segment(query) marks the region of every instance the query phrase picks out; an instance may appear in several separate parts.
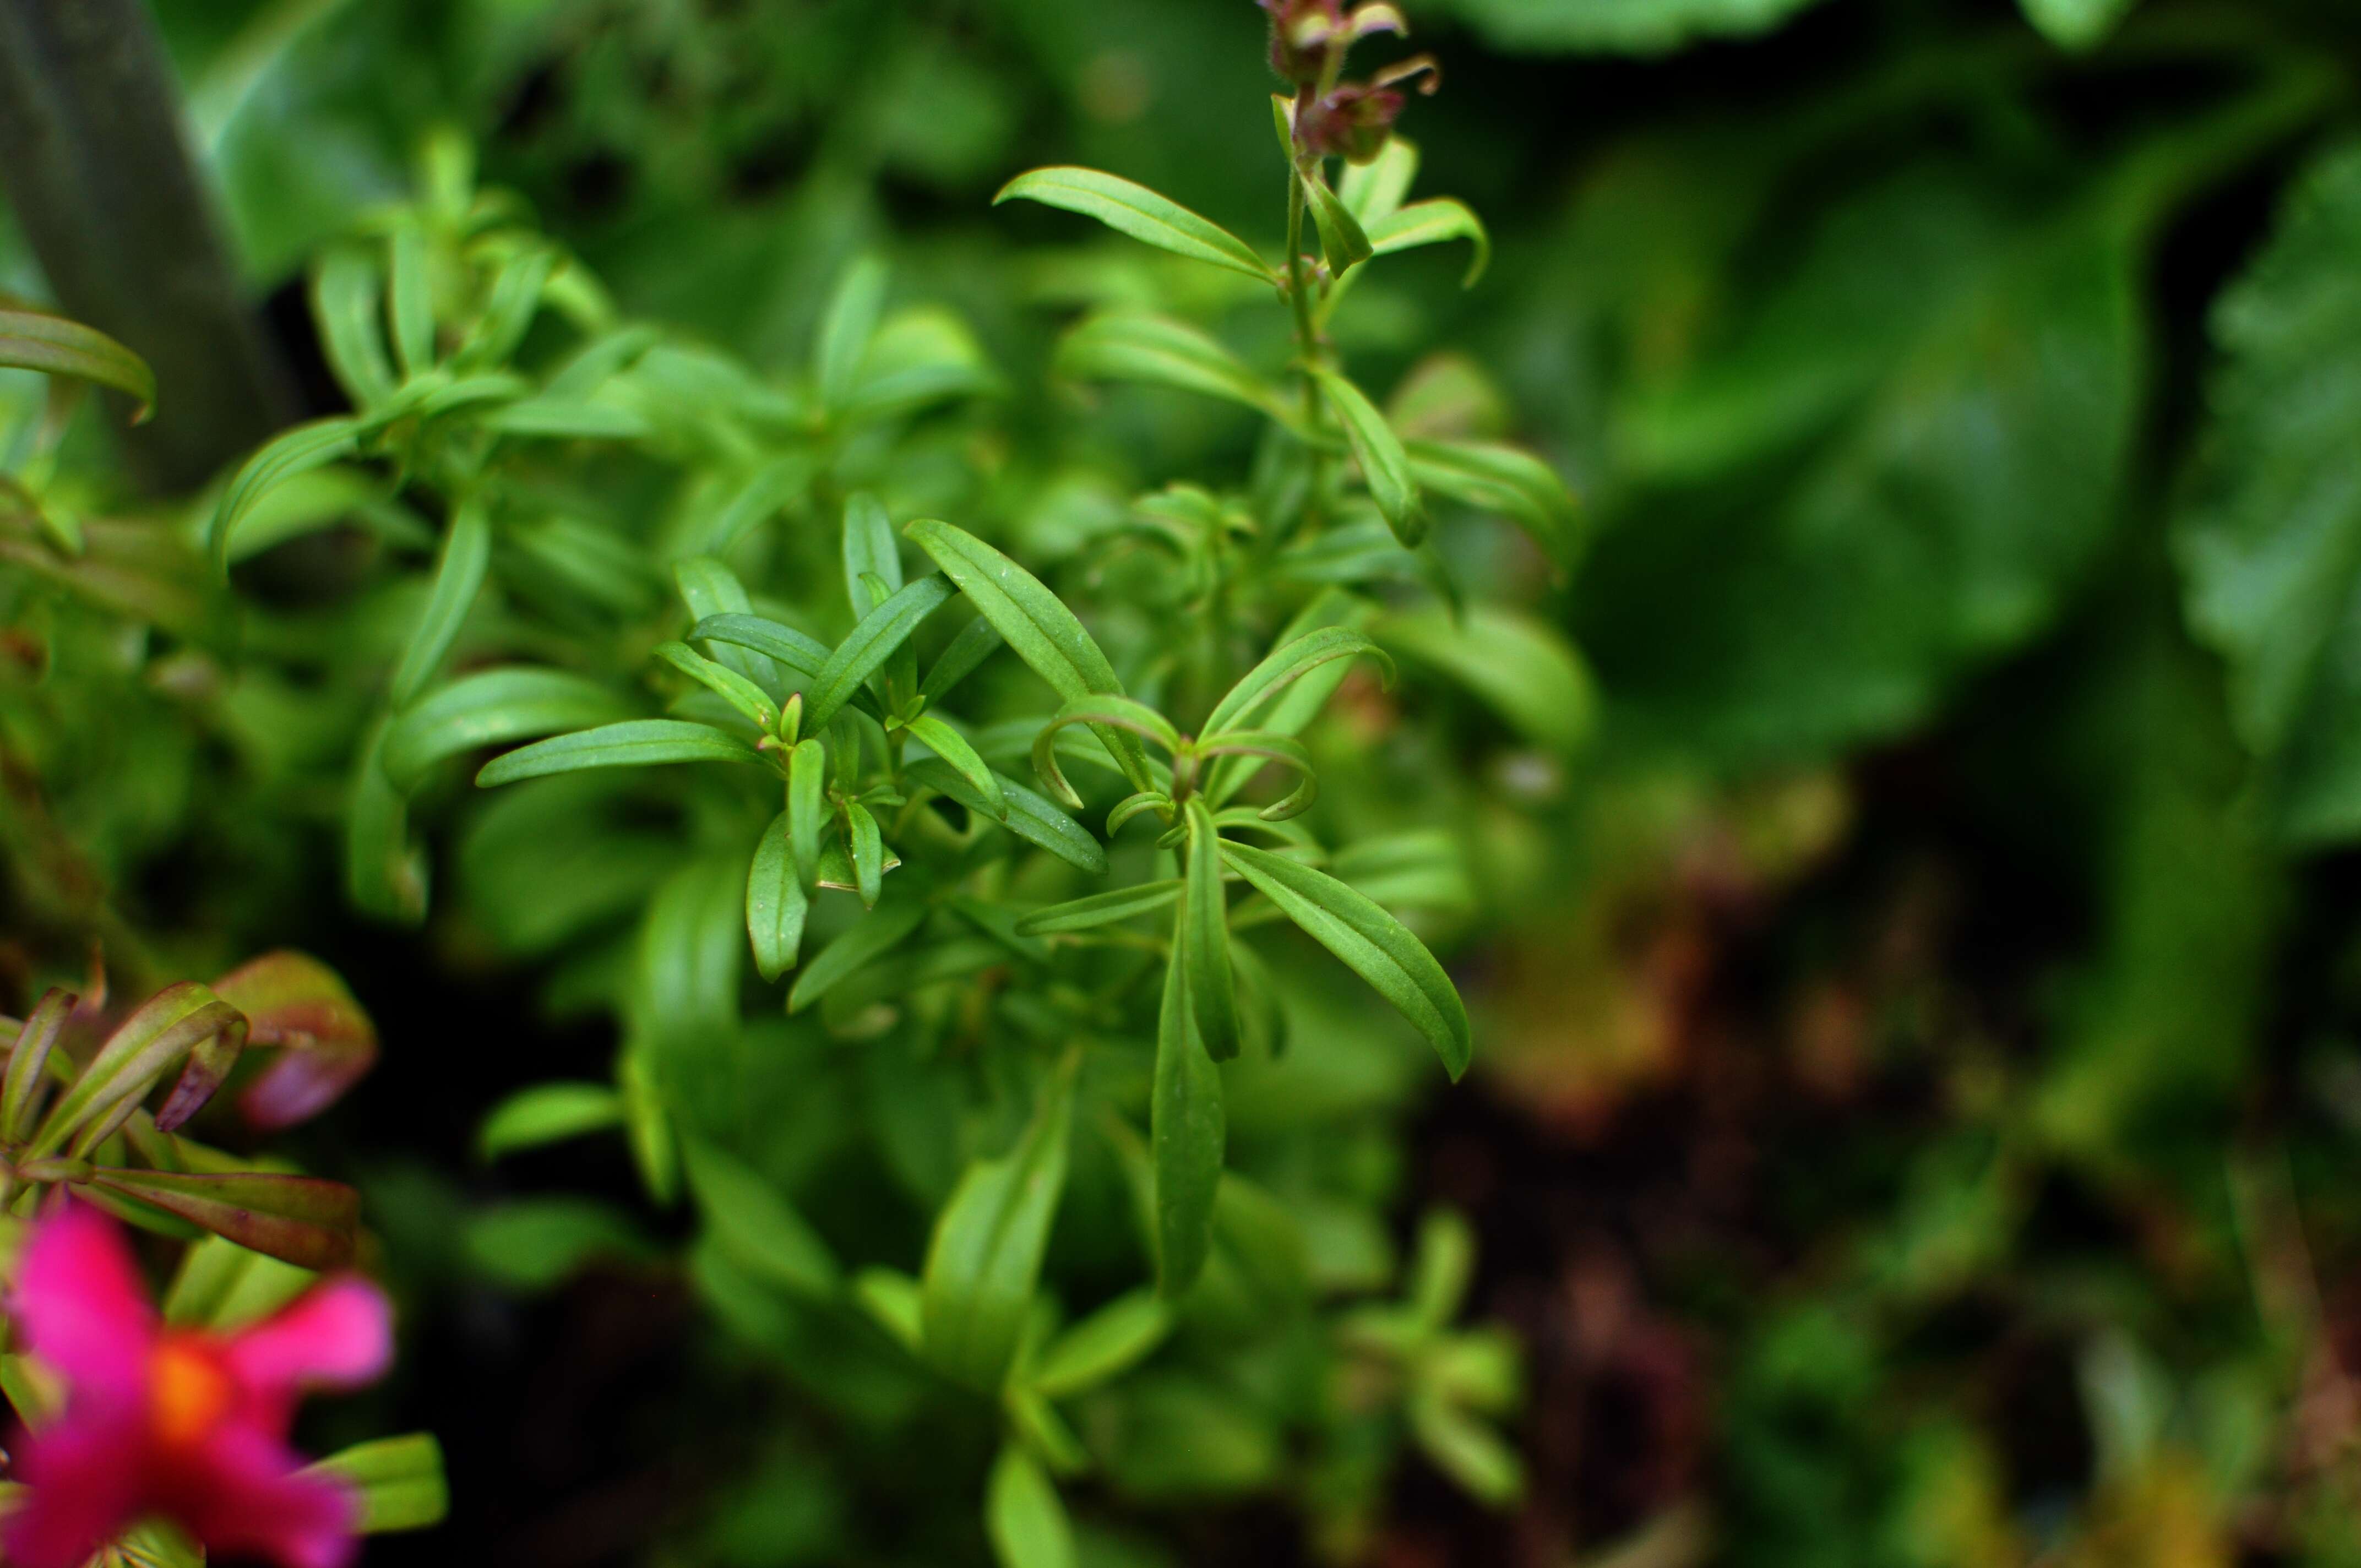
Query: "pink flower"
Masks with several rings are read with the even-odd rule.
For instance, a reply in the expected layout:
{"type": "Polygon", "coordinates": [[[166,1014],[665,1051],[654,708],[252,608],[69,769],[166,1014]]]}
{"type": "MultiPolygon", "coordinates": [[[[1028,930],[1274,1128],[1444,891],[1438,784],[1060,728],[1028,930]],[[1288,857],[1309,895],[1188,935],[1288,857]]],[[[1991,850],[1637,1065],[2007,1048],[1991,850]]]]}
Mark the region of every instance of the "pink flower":
{"type": "Polygon", "coordinates": [[[7,1305],[27,1349],[69,1382],[63,1411],[27,1437],[13,1475],[29,1488],[5,1525],[5,1560],[16,1568],[74,1568],[144,1516],[166,1515],[196,1537],[214,1557],[269,1558],[287,1568],[343,1568],[353,1557],[357,1501],[341,1483],[301,1473],[303,1461],[284,1441],[298,1398],[306,1388],[353,1387],[379,1377],[390,1358],[390,1308],[380,1290],[356,1277],[324,1282],[263,1322],[226,1334],[163,1325],[148,1300],[132,1256],[115,1224],[92,1207],[70,1201],[37,1223],[21,1255],[7,1305]]]}

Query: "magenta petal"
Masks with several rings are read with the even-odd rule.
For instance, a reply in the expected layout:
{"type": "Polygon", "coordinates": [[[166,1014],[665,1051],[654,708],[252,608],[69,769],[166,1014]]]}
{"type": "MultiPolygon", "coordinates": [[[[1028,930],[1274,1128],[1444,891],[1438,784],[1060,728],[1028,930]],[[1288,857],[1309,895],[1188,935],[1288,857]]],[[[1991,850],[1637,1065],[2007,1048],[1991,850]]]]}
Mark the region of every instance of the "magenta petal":
{"type": "Polygon", "coordinates": [[[230,1337],[224,1349],[229,1366],[252,1396],[273,1407],[283,1405],[303,1387],[351,1387],[372,1381],[383,1373],[390,1358],[390,1308],[382,1291],[366,1280],[349,1276],[317,1287],[272,1317],[230,1337]]]}
{"type": "Polygon", "coordinates": [[[285,1568],[346,1568],[355,1556],[358,1502],[345,1482],[302,1471],[300,1458],[264,1430],[241,1422],[223,1426],[172,1479],[169,1508],[204,1544],[210,1559],[267,1559],[285,1568]]]}
{"type": "Polygon", "coordinates": [[[134,1417],[70,1415],[26,1438],[12,1474],[27,1487],[5,1526],[5,1556],[13,1568],[77,1568],[143,1511],[144,1474],[141,1433],[134,1417]]]}
{"type": "Polygon", "coordinates": [[[133,1260],[115,1225],[94,1208],[70,1200],[37,1223],[21,1257],[7,1305],[31,1352],[71,1381],[75,1397],[120,1403],[143,1398],[145,1360],[157,1334],[157,1322],[133,1260]]]}

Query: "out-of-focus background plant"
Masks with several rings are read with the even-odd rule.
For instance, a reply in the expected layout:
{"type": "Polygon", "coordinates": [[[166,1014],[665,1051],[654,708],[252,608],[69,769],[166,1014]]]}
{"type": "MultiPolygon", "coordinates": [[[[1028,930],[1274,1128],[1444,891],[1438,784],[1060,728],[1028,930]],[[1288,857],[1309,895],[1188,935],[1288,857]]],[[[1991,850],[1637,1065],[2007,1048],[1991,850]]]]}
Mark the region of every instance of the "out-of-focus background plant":
{"type": "MultiPolygon", "coordinates": [[[[104,970],[131,998],[294,948],[334,967],[383,1041],[369,1083],[272,1147],[361,1193],[365,1255],[403,1306],[401,1372],[325,1438],[431,1428],[449,1457],[450,1521],[368,1552],[529,1563],[2135,1564],[2360,1563],[2361,1008],[2361,16],[2317,0],[1413,0],[1356,49],[1350,78],[1423,51],[1387,159],[1307,164],[1317,74],[1280,133],[1363,230],[1446,192],[1488,231],[1365,262],[1301,173],[1303,326],[1277,288],[995,193],[1032,167],[1087,165],[1163,192],[1290,272],[1267,12],[1239,0],[156,0],[197,183],[110,186],[1,159],[0,292],[114,332],[158,367],[157,421],[0,373],[0,1014],[104,970]],[[1452,1089],[1417,1028],[1247,890],[1228,914],[1239,1011],[1207,1168],[1148,1135],[1185,1099],[1157,1054],[1208,1028],[1162,977],[1214,942],[1169,881],[1221,886],[1159,814],[1100,833],[1127,784],[1060,742],[1091,811],[1067,818],[1027,756],[1063,692],[965,626],[975,590],[843,690],[852,757],[801,841],[773,764],[806,738],[776,707],[905,584],[965,548],[914,517],[991,542],[1076,609],[1129,690],[1185,728],[1288,636],[1350,625],[1392,657],[1321,665],[1329,700],[1290,716],[1320,796],[1279,839],[1404,919],[1466,996],[1474,1065],[1452,1089]],[[611,769],[473,788],[487,747],[653,721],[755,767],[611,769]],[[937,1223],[999,1179],[1059,1195],[1013,1288],[928,1255],[937,1223]],[[220,287],[159,294],[103,243],[211,206],[220,287]],[[1344,397],[1301,373],[1306,354],[1367,389],[1426,504],[1404,509],[1344,397]],[[1195,1168],[1203,1277],[1172,1280],[1174,1178],[1195,1168]],[[1082,832],[1005,830],[980,781],[997,774],[1082,832]],[[1126,924],[1002,917],[1148,883],[1126,924]]],[[[1341,10],[1271,5],[1315,53],[1341,10]]]]}

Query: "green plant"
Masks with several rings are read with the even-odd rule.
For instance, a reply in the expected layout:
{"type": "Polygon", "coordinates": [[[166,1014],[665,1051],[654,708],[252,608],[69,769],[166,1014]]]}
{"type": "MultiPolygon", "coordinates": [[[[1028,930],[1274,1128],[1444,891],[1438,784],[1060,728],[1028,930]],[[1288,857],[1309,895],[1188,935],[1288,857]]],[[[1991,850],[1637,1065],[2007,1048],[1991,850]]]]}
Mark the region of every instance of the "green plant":
{"type": "MultiPolygon", "coordinates": [[[[1319,1502],[1340,1545],[1366,1530],[1395,1425],[1489,1501],[1516,1495],[1516,1463],[1477,1417],[1513,1399],[1511,1363],[1445,1338],[1459,1287],[1430,1280],[1407,1317],[1332,1304],[1388,1273],[1373,1186],[1323,1168],[1350,1155],[1350,1117],[1265,1124],[1258,1180],[1227,1161],[1224,1062],[1284,1083],[1301,996],[1327,983],[1257,928],[1291,923],[1375,989],[1458,1077],[1474,1048],[1466,1014],[1445,971],[1395,911],[1461,905],[1466,879],[1433,806],[1412,799],[1395,831],[1318,834],[1323,762],[1305,736],[1360,663],[1392,682],[1389,643],[1568,740],[1583,678],[1564,644],[1503,606],[1468,602],[1429,537],[1436,514],[1511,518],[1564,569],[1576,540],[1573,498],[1540,459],[1462,428],[1482,384],[1462,360],[1433,361],[1384,411],[1346,375],[1329,329],[1376,258],[1424,244],[1489,240],[1461,203],[1406,199],[1418,165],[1386,83],[1340,80],[1354,39],[1403,26],[1383,5],[1335,18],[1315,5],[1272,18],[1299,93],[1272,101],[1289,181],[1284,262],[1148,190],[1093,170],[1037,170],[1002,192],[1061,206],[1269,291],[1293,329],[1288,370],[1268,378],[1199,326],[1140,308],[1087,315],[1058,351],[1064,376],[1166,386],[1246,405],[1267,427],[1246,484],[1173,482],[1124,502],[1067,566],[1065,594],[970,528],[899,512],[990,493],[942,461],[1001,384],[955,316],[924,304],[888,311],[890,274],[873,259],[847,269],[819,318],[804,375],[781,382],[681,335],[617,318],[588,275],[472,181],[454,142],[430,150],[418,203],[375,216],[312,276],[320,339],[356,411],[290,431],[245,463],[211,512],[217,565],[350,515],[355,484],[390,550],[435,554],[428,580],[379,590],[412,609],[345,807],[347,886],[376,915],[421,918],[428,883],[410,813],[443,796],[454,761],[512,741],[475,780],[514,788],[478,815],[460,856],[467,906],[517,950],[565,953],[563,989],[615,1008],[624,1026],[612,1087],[569,1081],[523,1091],[484,1124],[489,1155],[619,1127],[659,1202],[684,1185],[702,1222],[693,1270],[721,1316],[772,1348],[882,1327],[926,1400],[983,1397],[1006,1431],[981,1496],[1002,1558],[1031,1568],[1072,1561],[1058,1479],[1096,1471],[1135,1495],[1290,1484],[1319,1502]],[[904,1192],[928,1244],[831,1196],[818,1162],[877,1168],[904,1192]],[[796,1105],[859,1087],[868,1123],[848,1141],[796,1105]],[[1053,1261],[1078,1225],[1098,1262],[1060,1271],[1053,1261]],[[1246,1435],[1208,1448],[1188,1421],[1230,1422],[1246,1435]],[[1280,1380],[1257,1395],[1230,1381],[1259,1360],[1280,1380]],[[1283,1431],[1329,1457],[1282,1463],[1283,1431]],[[644,901],[628,943],[598,936],[644,901]],[[1345,1377],[1355,1356],[1397,1374],[1345,1377]]],[[[577,1248],[609,1234],[547,1212],[502,1234],[577,1248]]],[[[347,642],[346,690],[380,679],[347,642]]],[[[1367,769],[1349,740],[1326,748],[1348,773],[1367,769]]]]}

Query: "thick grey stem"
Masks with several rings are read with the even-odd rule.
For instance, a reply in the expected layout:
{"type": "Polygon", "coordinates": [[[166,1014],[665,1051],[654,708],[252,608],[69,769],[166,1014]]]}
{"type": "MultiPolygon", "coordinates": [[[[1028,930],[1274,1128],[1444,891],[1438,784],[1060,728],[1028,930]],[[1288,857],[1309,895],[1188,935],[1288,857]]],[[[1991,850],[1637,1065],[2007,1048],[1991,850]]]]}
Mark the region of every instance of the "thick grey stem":
{"type": "Polygon", "coordinates": [[[223,464],[287,423],[294,410],[291,388],[249,310],[185,141],[170,66],[141,0],[0,0],[0,184],[64,312],[118,338],[149,361],[159,379],[155,419],[123,433],[128,458],[138,480],[153,491],[181,491],[201,485],[223,464]]]}

